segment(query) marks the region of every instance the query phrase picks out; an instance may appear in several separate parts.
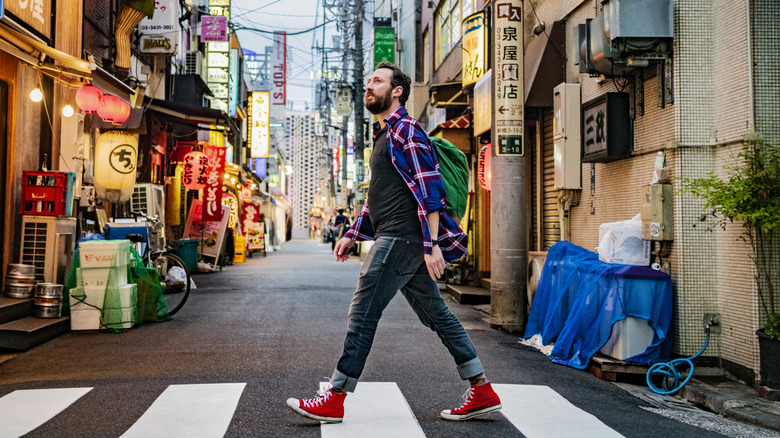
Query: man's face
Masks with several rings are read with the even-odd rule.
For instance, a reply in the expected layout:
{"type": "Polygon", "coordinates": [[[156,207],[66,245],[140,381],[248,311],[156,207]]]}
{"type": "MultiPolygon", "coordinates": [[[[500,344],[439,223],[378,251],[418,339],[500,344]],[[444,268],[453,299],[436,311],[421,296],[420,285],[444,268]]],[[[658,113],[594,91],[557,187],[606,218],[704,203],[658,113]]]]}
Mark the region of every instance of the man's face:
{"type": "Polygon", "coordinates": [[[391,84],[392,71],[388,69],[382,68],[375,71],[369,78],[365,88],[366,92],[365,97],[365,107],[373,114],[379,114],[391,107],[393,96],[393,88],[391,84]]]}

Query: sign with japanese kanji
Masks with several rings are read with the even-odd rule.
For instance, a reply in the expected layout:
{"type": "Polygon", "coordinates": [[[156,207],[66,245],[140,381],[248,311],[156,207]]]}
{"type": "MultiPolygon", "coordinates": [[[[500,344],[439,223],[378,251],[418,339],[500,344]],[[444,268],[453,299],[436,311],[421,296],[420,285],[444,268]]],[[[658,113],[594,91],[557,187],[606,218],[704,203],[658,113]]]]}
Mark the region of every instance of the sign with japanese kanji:
{"type": "Polygon", "coordinates": [[[179,39],[179,27],[177,21],[179,17],[179,2],[176,0],[157,0],[155,3],[155,10],[152,18],[146,17],[139,24],[137,28],[140,35],[139,49],[141,53],[157,55],[174,55],[177,51],[177,43],[179,39]]]}
{"type": "Polygon", "coordinates": [[[214,41],[228,41],[227,23],[228,21],[226,16],[214,16],[210,15],[201,17],[201,42],[214,41]]]}
{"type": "Polygon", "coordinates": [[[466,18],[463,23],[463,28],[464,32],[463,39],[462,72],[462,85],[465,86],[475,83],[484,75],[487,69],[487,55],[486,57],[487,31],[486,16],[484,10],[466,18]]]}
{"type": "Polygon", "coordinates": [[[248,143],[251,158],[268,158],[270,145],[269,138],[270,108],[270,91],[253,91],[249,104],[249,117],[248,122],[249,130],[248,143]]]}
{"type": "Polygon", "coordinates": [[[494,87],[494,113],[496,142],[496,155],[524,155],[523,137],[524,129],[523,39],[523,13],[521,0],[507,0],[495,4],[494,11],[494,57],[493,65],[494,87]]]}
{"type": "Polygon", "coordinates": [[[5,0],[4,9],[12,14],[20,20],[42,34],[47,38],[51,38],[52,18],[52,0],[5,0]]]}
{"type": "Polygon", "coordinates": [[[204,152],[207,156],[209,160],[209,168],[207,182],[207,186],[203,189],[204,201],[204,211],[203,213],[205,221],[221,221],[222,190],[224,169],[227,148],[208,145],[204,147],[204,152]]]}
{"type": "Polygon", "coordinates": [[[280,32],[274,32],[272,57],[271,60],[272,90],[271,96],[272,100],[271,103],[275,105],[286,105],[286,59],[287,55],[286,40],[286,32],[280,32]]]}

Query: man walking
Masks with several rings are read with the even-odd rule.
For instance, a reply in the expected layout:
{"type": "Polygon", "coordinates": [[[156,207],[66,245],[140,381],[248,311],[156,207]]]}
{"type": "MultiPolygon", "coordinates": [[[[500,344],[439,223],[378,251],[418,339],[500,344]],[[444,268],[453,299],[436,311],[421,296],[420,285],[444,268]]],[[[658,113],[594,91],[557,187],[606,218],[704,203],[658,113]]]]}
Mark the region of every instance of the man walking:
{"type": "Polygon", "coordinates": [[[500,401],[486,378],[480,361],[466,331],[441,298],[436,281],[443,274],[446,263],[461,258],[466,251],[466,236],[455,221],[445,213],[445,190],[429,138],[418,122],[410,117],[403,106],[409,95],[411,84],[410,77],[392,63],[382,62],[369,78],[366,86],[365,107],[379,119],[374,125],[374,147],[370,161],[372,179],[364,208],[348,232],[335,244],[334,255],[337,261],[347,261],[349,250],[357,240],[375,240],[364,262],[348,316],[349,324],[342,355],[331,378],[330,386],[311,399],[287,399],[288,406],[299,414],[314,420],[335,423],[341,422],[344,415],[344,400],[348,392],[354,391],[366,362],[382,312],[399,289],[424,325],[434,330],[452,355],[461,378],[470,382],[465,403],[458,408],[443,410],[440,417],[449,420],[464,420],[501,409],[500,401]]]}

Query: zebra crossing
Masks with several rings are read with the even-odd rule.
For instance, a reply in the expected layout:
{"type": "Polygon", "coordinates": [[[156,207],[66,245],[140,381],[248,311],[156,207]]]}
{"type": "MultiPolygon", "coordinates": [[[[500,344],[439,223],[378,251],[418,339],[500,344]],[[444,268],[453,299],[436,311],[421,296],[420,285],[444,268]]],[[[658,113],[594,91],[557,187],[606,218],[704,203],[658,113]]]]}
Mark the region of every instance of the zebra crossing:
{"type": "MultiPolygon", "coordinates": [[[[223,437],[227,431],[245,387],[246,383],[223,383],[219,384],[189,384],[168,386],[121,438],[182,436],[202,438],[223,437]]],[[[547,386],[504,384],[493,383],[493,387],[502,399],[502,415],[527,438],[567,437],[618,437],[622,436],[592,415],[578,408],[547,386]]],[[[338,424],[321,424],[321,438],[393,437],[422,438],[426,436],[396,382],[361,382],[355,392],[345,399],[345,421],[338,424]]],[[[93,388],[53,388],[14,391],[0,398],[0,438],[16,438],[31,432],[56,416],[90,392],[93,388]]]]}

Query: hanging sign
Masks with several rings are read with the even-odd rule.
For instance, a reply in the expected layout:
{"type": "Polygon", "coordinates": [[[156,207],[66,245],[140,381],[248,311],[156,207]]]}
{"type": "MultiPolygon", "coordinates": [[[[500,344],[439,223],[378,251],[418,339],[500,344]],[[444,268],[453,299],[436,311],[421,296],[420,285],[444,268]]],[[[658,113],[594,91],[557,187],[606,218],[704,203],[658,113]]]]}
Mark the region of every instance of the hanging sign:
{"type": "Polygon", "coordinates": [[[208,145],[204,147],[204,152],[209,161],[209,170],[207,180],[207,184],[204,190],[204,220],[209,221],[221,221],[221,215],[220,210],[222,195],[223,178],[227,148],[208,145]]]}
{"type": "Polygon", "coordinates": [[[146,17],[140,22],[137,29],[140,35],[139,51],[144,54],[149,54],[172,55],[177,53],[177,44],[179,37],[178,25],[179,9],[179,1],[160,0],[155,2],[155,6],[154,13],[152,18],[146,17]]]}
{"type": "Polygon", "coordinates": [[[493,69],[494,81],[494,113],[497,156],[522,156],[524,152],[523,136],[524,128],[524,95],[523,70],[523,19],[522,0],[509,0],[496,3],[494,9],[495,13],[494,22],[494,65],[493,69]]]}
{"type": "Polygon", "coordinates": [[[287,75],[286,64],[287,51],[286,44],[286,32],[280,31],[274,32],[273,47],[273,51],[271,61],[271,71],[273,88],[272,91],[272,104],[277,105],[286,105],[286,73],[287,75]]]}
{"type": "Polygon", "coordinates": [[[466,86],[477,82],[487,69],[487,60],[485,47],[487,40],[487,29],[485,12],[481,11],[466,18],[463,23],[464,34],[463,39],[462,72],[462,85],[466,86]]]}
{"type": "Polygon", "coordinates": [[[227,16],[201,16],[201,42],[214,41],[228,41],[227,26],[227,16]]]}
{"type": "Polygon", "coordinates": [[[395,42],[395,29],[392,27],[374,27],[374,69],[380,63],[385,61],[390,62],[394,62],[395,42]]]}
{"type": "Polygon", "coordinates": [[[248,140],[251,158],[268,158],[270,142],[269,141],[270,135],[269,131],[270,115],[270,93],[267,91],[253,91],[249,104],[249,121],[248,119],[249,133],[248,140]]]}

